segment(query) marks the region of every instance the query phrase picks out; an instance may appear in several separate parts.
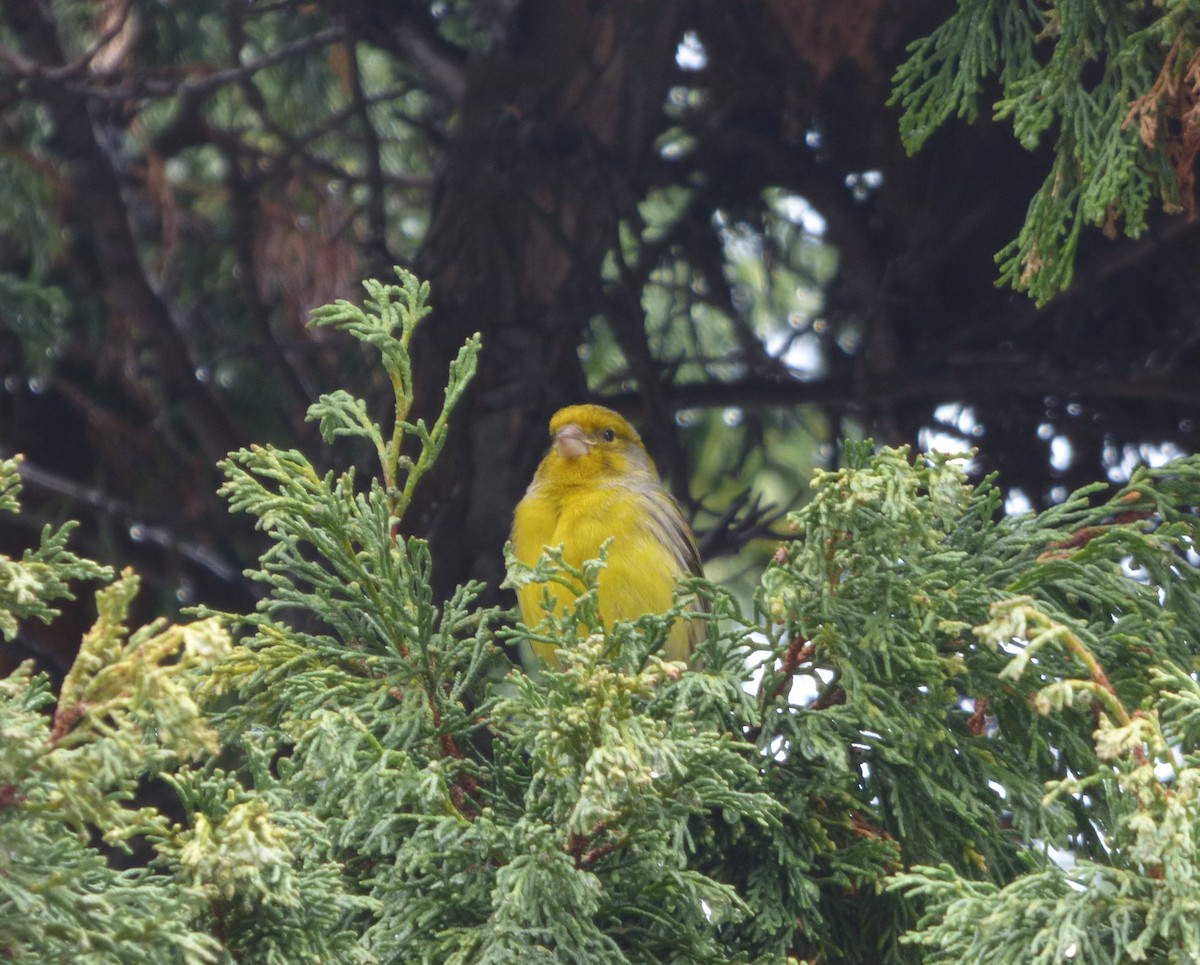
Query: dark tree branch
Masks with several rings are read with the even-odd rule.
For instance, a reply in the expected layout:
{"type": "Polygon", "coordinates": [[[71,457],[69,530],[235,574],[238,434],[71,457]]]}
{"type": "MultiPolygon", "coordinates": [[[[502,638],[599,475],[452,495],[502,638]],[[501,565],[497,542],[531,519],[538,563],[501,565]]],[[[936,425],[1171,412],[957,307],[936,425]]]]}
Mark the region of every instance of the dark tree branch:
{"type": "Polygon", "coordinates": [[[698,542],[701,558],[706,561],[717,557],[735,554],[750,542],[760,538],[786,539],[788,536],[771,531],[773,526],[787,511],[768,504],[763,506],[762,495],[746,489],[736,495],[714,522],[700,533],[698,542]]]}
{"type": "Polygon", "coordinates": [[[60,83],[77,78],[87,72],[101,51],[126,28],[133,6],[132,0],[127,0],[119,6],[116,17],[111,17],[108,24],[80,55],[65,63],[58,65],[45,64],[29,58],[0,43],[0,73],[23,79],[38,80],[50,83],[60,83]]]}
{"type": "Polygon", "coordinates": [[[239,566],[223,558],[211,549],[184,537],[165,525],[148,521],[146,511],[114,497],[96,487],[82,485],[62,475],[24,460],[18,469],[23,483],[30,489],[69,500],[73,507],[72,516],[81,516],[86,511],[112,520],[124,527],[135,528],[137,540],[151,543],[182,557],[193,565],[202,569],[221,582],[233,585],[241,583],[241,570],[239,566]]]}
{"type": "MultiPolygon", "coordinates": [[[[468,90],[467,53],[441,37],[426,5],[399,2],[384,4],[369,4],[353,9],[350,14],[359,36],[395,53],[413,72],[424,88],[440,95],[451,104],[460,104],[468,90]]],[[[345,10],[336,6],[337,13],[344,14],[345,10]]]]}
{"type": "MultiPolygon", "coordinates": [[[[1192,406],[1200,405],[1200,384],[1092,376],[1076,373],[1029,370],[1019,359],[1013,364],[998,359],[987,365],[946,369],[932,375],[919,373],[877,380],[864,395],[848,380],[823,378],[806,381],[747,379],[741,381],[678,385],[666,390],[671,412],[687,409],[737,407],[748,409],[795,406],[814,404],[849,412],[866,413],[875,405],[899,402],[918,402],[933,406],[947,401],[968,404],[975,400],[1014,397],[1040,399],[1050,396],[1063,399],[1126,401],[1170,401],[1192,406]]],[[[638,392],[622,392],[604,396],[602,403],[625,413],[636,411],[641,399],[638,392]]]]}
{"type": "Polygon", "coordinates": [[[289,360],[289,354],[276,338],[270,322],[274,308],[264,300],[255,247],[259,217],[257,195],[242,171],[243,159],[236,154],[227,154],[227,183],[230,194],[231,210],[234,221],[233,243],[240,272],[241,287],[261,350],[261,360],[270,370],[284,397],[294,437],[315,442],[317,438],[305,417],[308,405],[314,400],[316,394],[289,360]]]}

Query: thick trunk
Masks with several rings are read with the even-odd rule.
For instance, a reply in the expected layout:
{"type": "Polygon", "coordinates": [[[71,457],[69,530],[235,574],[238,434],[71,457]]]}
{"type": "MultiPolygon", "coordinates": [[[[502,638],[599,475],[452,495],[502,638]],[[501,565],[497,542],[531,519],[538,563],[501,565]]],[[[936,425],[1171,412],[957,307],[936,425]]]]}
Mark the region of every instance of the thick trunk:
{"type": "Polygon", "coordinates": [[[673,53],[680,40],[680,3],[541,1],[522,5],[520,23],[509,24],[511,36],[494,54],[468,65],[460,115],[441,161],[431,227],[416,270],[432,284],[434,311],[417,344],[418,409],[429,414],[440,404],[446,364],[471,332],[482,332],[484,346],[479,375],[453,421],[453,431],[434,477],[426,482],[416,526],[434,541],[438,589],[444,592],[467,578],[485,579],[494,588],[504,575],[499,548],[508,534],[512,510],[545,446],[545,425],[555,408],[583,398],[586,386],[576,350],[591,316],[606,307],[600,268],[616,241],[619,219],[632,215],[647,168],[655,163],[654,143],[664,124],[662,105],[676,72],[673,53]]]}

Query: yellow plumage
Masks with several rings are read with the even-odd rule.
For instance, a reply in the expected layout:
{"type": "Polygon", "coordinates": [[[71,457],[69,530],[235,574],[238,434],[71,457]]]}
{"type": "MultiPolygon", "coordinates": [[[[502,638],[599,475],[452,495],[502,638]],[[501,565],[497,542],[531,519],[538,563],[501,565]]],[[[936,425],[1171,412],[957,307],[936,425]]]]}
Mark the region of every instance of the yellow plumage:
{"type": "MultiPolygon", "coordinates": [[[[550,421],[552,444],[515,512],[511,541],[516,558],[534,566],[547,547],[562,546],[564,561],[575,568],[599,556],[601,546],[611,537],[606,566],[600,573],[598,587],[600,615],[606,624],[668,610],[679,579],[702,572],[696,541],[676,500],[667,492],[636,431],[619,414],[598,405],[576,405],[559,410],[550,421]]],[[[672,629],[664,651],[669,660],[688,660],[695,643],[706,632],[701,622],[679,620],[672,629]]],[[[527,584],[517,591],[523,619],[532,626],[541,621],[543,592],[548,588],[559,606],[568,590],[557,585],[527,584]]],[[[554,661],[554,646],[534,644],[542,659],[554,661]]]]}

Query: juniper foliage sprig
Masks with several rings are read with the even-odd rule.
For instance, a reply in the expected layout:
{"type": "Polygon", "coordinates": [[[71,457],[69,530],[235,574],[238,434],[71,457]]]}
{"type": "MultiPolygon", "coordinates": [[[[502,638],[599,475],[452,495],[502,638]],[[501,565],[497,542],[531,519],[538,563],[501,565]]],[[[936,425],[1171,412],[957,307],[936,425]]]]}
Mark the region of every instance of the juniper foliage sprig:
{"type": "MultiPolygon", "coordinates": [[[[439,602],[431,596],[429,547],[399,533],[404,509],[450,425],[444,411],[430,429],[407,420],[412,382],[407,344],[424,309],[424,288],[405,275],[399,285],[371,284],[365,309],[343,305],[320,316],[379,349],[398,396],[385,426],[371,422],[365,402],[334,392],[313,408],[327,439],[365,440],[382,460],[376,480],[317,471],[305,454],[260,446],[233,454],[225,465],[230,505],[255,516],[271,543],[252,575],[267,591],[254,613],[126,629],[136,581],[129,573],[98,594],[99,616],[55,702],[45,679],[21,670],[0,685],[0,950],[33,962],[485,962],[714,963],[984,961],[1186,961],[1197,956],[1200,604],[1196,551],[1200,457],[1137,473],[1125,487],[1091,486],[1039,515],[1004,516],[994,479],[971,486],[959,460],[852,444],[843,469],[815,474],[813,499],[788,518],[798,537],[781,547],[762,579],[752,619],[720,588],[693,578],[668,613],[607,625],[598,605],[602,558],[571,568],[553,548],[532,568],[509,558],[509,583],[558,581],[579,594],[561,611],[550,598],[534,626],[476,605],[472,585],[439,602]],[[711,624],[690,668],[661,658],[670,626],[681,617],[711,624]],[[559,647],[558,663],[521,672],[500,651],[536,641],[559,647]],[[134,798],[140,790],[166,796],[170,809],[134,798]],[[709,600],[708,614],[687,607],[694,594],[709,600]]],[[[42,604],[97,568],[62,551],[35,548],[42,604]]],[[[451,372],[447,406],[460,397],[477,350],[470,342],[451,372]]],[[[0,464],[0,506],[15,509],[15,464],[0,464]]],[[[8,620],[40,615],[37,608],[0,596],[8,620]]]]}
{"type": "MultiPolygon", "coordinates": [[[[175,832],[165,812],[136,798],[143,782],[216,750],[216,732],[191,696],[198,673],[224,656],[232,643],[226,631],[211,618],[185,627],[154,623],[130,634],[125,625],[138,580],[129,573],[97,594],[98,619],[88,634],[56,700],[45,677],[24,664],[0,683],[0,947],[5,955],[29,962],[134,963],[218,961],[221,944],[201,925],[203,897],[183,879],[152,865],[130,862],[138,842],[159,842],[165,855],[175,832]]],[[[60,548],[43,555],[42,592],[61,594],[66,581],[78,574],[104,575],[105,569],[86,565],[60,548]]],[[[0,465],[0,483],[15,500],[15,463],[0,465]]]]}
{"type": "Polygon", "coordinates": [[[1051,547],[1039,560],[1062,577],[1070,592],[1043,597],[1009,596],[992,604],[991,620],[974,631],[985,644],[1014,651],[998,676],[1035,689],[1031,704],[1048,721],[1086,713],[1091,725],[1088,767],[1073,767],[1046,782],[1045,807],[1068,806],[1098,831],[1093,848],[1078,834],[1053,843],[1072,849],[1063,867],[1053,863],[1004,883],[968,886],[947,867],[918,867],[894,880],[892,887],[928,902],[919,928],[906,939],[923,947],[926,962],[1056,961],[1068,957],[1099,963],[1200,961],[1200,800],[1200,690],[1195,679],[1200,660],[1200,582],[1195,565],[1200,497],[1200,461],[1193,458],[1156,470],[1141,470],[1107,507],[1113,515],[1080,529],[1076,538],[1051,547]]]}
{"type": "Polygon", "coordinates": [[[480,342],[478,333],[465,343],[450,366],[444,406],[431,429],[420,418],[414,423],[406,421],[413,402],[413,378],[409,346],[418,323],[429,314],[429,283],[419,282],[413,274],[397,269],[401,285],[388,285],[372,279],[363,282],[367,293],[364,309],[342,300],[314,311],[311,324],[335,326],[379,351],[392,388],[394,403],[390,433],[371,419],[364,401],[341,389],[321,397],[309,410],[308,420],[318,422],[326,442],[340,436],[359,436],[370,440],[375,447],[390,510],[397,520],[403,519],[417,483],[428,471],[444,445],[449,417],[475,371],[480,342]],[[407,440],[416,439],[420,452],[415,460],[402,452],[407,440]]]}
{"type": "MultiPolygon", "coordinates": [[[[208,693],[236,698],[224,716],[226,738],[255,761],[284,756],[279,767],[242,768],[256,793],[247,808],[265,796],[291,815],[290,860],[322,877],[339,907],[329,933],[354,937],[342,955],[373,960],[414,960],[396,949],[395,937],[381,924],[396,886],[385,866],[400,861],[414,831],[444,819],[450,828],[468,827],[478,813],[479,736],[492,700],[482,686],[496,659],[490,628],[496,614],[473,605],[478,586],[465,586],[440,605],[430,589],[431,558],[426,543],[398,532],[413,493],[444,443],[449,417],[475,369],[479,338],[469,340],[451,366],[444,408],[431,427],[410,419],[413,385],[409,346],[415,327],[427,313],[428,287],[402,271],[399,285],[369,281],[363,308],[343,301],[314,313],[314,324],[335,326],[378,350],[395,396],[385,425],[372,418],[366,402],[341,389],[324,396],[308,411],[328,442],[344,437],[368,441],[379,460],[378,475],[362,485],[352,471],[320,474],[303,452],[255,446],[235,453],[223,464],[230,509],[251,513],[272,541],[258,568],[247,573],[269,591],[253,614],[228,616],[247,631],[242,650],[210,677],[208,693]]],[[[234,881],[220,899],[245,908],[246,898],[234,881]]],[[[261,817],[276,820],[274,803],[261,817]]]]}
{"type": "Polygon", "coordinates": [[[1183,108],[1173,99],[1183,73],[1196,70],[1200,36],[1191,5],[1184,0],[1160,3],[1008,0],[960,0],[957,10],[931,34],[913,43],[895,76],[892,102],[902,105],[901,135],[910,153],[920,149],[929,136],[953,115],[973,121],[979,112],[979,97],[993,77],[999,81],[1001,95],[993,107],[996,120],[1011,120],[1018,140],[1031,150],[1047,138],[1054,138],[1054,157],[1049,174],[1031,202],[1020,235],[996,256],[1001,268],[1000,282],[1025,290],[1041,304],[1071,283],[1080,233],[1085,225],[1099,226],[1114,237],[1119,225],[1132,238],[1144,231],[1149,206],[1156,196],[1169,211],[1193,206],[1191,169],[1198,148],[1168,122],[1183,108]]]}
{"type": "MultiPolygon", "coordinates": [[[[1170,663],[1150,670],[1147,681],[1157,692],[1131,713],[1105,679],[1092,654],[1072,628],[1055,621],[1023,599],[999,603],[993,623],[982,629],[983,635],[1001,641],[1028,636],[1029,645],[1068,649],[1090,672],[1086,677],[1053,681],[1038,691],[1037,704],[1042,713],[1054,714],[1079,703],[1094,710],[1098,725],[1092,736],[1099,765],[1093,772],[1049,782],[1046,802],[1099,798],[1107,802],[1105,854],[1041,868],[1004,883],[966,882],[948,866],[917,867],[893,880],[892,888],[925,900],[926,909],[917,929],[905,939],[923,949],[924,962],[977,964],[1002,960],[1047,963],[1069,958],[1095,963],[1150,962],[1188,962],[1200,960],[1200,798],[1200,757],[1194,723],[1200,713],[1200,691],[1194,674],[1170,663]]],[[[1029,663],[1013,660],[1010,677],[1028,672],[1029,663]]]]}
{"type": "Polygon", "coordinates": [[[345,435],[370,440],[380,461],[380,475],[360,487],[353,471],[321,475],[302,452],[255,446],[232,454],[222,465],[228,479],[222,490],[233,510],[251,513],[272,544],[250,577],[269,589],[256,614],[235,618],[255,631],[248,641],[249,664],[228,666],[221,679],[235,682],[252,713],[246,720],[268,720],[298,739],[317,709],[392,702],[413,712],[403,715],[407,745],[450,731],[462,721],[462,695],[479,681],[489,649],[484,630],[488,616],[470,609],[477,587],[464,587],[439,611],[429,585],[431,561],[425,541],[397,535],[416,484],[429,469],[444,441],[450,413],[474,371],[479,337],[469,340],[451,366],[445,406],[432,428],[406,420],[413,397],[408,345],[416,325],[427,313],[428,287],[402,271],[400,286],[368,281],[365,309],[343,302],[314,312],[314,324],[335,325],[378,350],[396,395],[390,429],[372,422],[365,402],[342,390],[321,397],[308,411],[328,442],[345,435]],[[409,440],[419,446],[416,459],[401,451],[409,440]],[[279,713],[265,711],[264,699],[279,713]]]}
{"type": "MultiPolygon", "coordinates": [[[[55,528],[47,525],[43,528],[38,544],[25,551],[20,561],[0,553],[0,631],[7,640],[13,639],[17,632],[19,619],[34,618],[48,624],[60,614],[54,604],[55,600],[73,600],[70,582],[112,578],[112,569],[79,557],[65,547],[77,524],[71,520],[55,528]]],[[[21,456],[0,460],[0,512],[15,513],[19,511],[21,486],[19,471],[21,456]]]]}
{"type": "MultiPolygon", "coordinates": [[[[363,899],[345,907],[337,927],[357,930],[356,952],[385,962],[513,961],[543,947],[546,961],[719,961],[745,942],[721,933],[749,912],[734,887],[695,867],[690,841],[717,813],[728,823],[779,829],[779,809],[760,786],[754,744],[698,723],[672,690],[683,669],[653,655],[684,603],[671,613],[603,629],[595,600],[602,559],[567,574],[553,554],[532,575],[568,581],[581,592],[570,615],[551,614],[540,628],[517,627],[515,639],[537,633],[570,645],[562,669],[546,669],[535,680],[514,671],[498,688],[490,685],[493,614],[472,607],[473,587],[465,587],[439,608],[431,598],[426,544],[396,535],[402,512],[445,432],[445,411],[430,431],[405,421],[412,397],[407,341],[424,311],[424,288],[405,276],[399,286],[372,285],[365,309],[346,306],[317,315],[379,348],[397,396],[393,432],[372,425],[366,405],[344,393],[325,396],[312,411],[328,440],[341,434],[370,440],[381,460],[381,481],[359,486],[351,473],[319,475],[303,454],[259,447],[234,454],[225,466],[231,508],[254,514],[273,542],[252,576],[270,591],[254,615],[230,618],[248,630],[244,648],[211,676],[209,692],[237,696],[225,717],[225,734],[253,759],[282,756],[277,773],[245,768],[243,779],[262,794],[284,787],[321,830],[307,843],[293,834],[292,862],[339,862],[346,887],[363,899]],[[400,452],[406,437],[423,447],[411,460],[400,452]]],[[[243,888],[216,869],[203,873],[227,924],[245,903],[243,888]]],[[[473,343],[452,369],[447,407],[455,402],[473,366],[473,343]]]]}
{"type": "Polygon", "coordinates": [[[832,920],[867,922],[867,933],[893,935],[887,947],[852,957],[904,960],[896,929],[912,927],[924,961],[1027,961],[1031,929],[1049,961],[1089,931],[1088,950],[1110,943],[1104,961],[1128,960],[1113,936],[1127,935],[1131,947],[1186,948],[1187,901],[1167,917],[1166,904],[1198,883],[1189,782],[1159,793],[1155,765],[1177,765],[1179,751],[1189,754],[1186,701],[1164,694],[1163,681],[1192,682],[1200,653],[1200,577],[1190,556],[1200,535],[1194,507],[1200,503],[1200,459],[1136,473],[1130,483],[1104,501],[1097,485],[1036,516],[997,517],[998,494],[989,480],[972,489],[956,462],[931,454],[910,465],[905,452],[852,450],[846,470],[817,474],[813,502],[790,519],[803,534],[765,575],[759,605],[783,630],[761,693],[780,709],[763,717],[770,745],[808,778],[842,779],[843,799],[860,817],[860,833],[894,839],[905,866],[925,866],[893,878],[894,887],[876,900],[828,908],[832,920]],[[1136,853],[1115,845],[1150,827],[1162,862],[1167,825],[1183,852],[1171,882],[1153,860],[1149,843],[1136,853]],[[1045,857],[1047,843],[1076,857],[1076,871],[1065,873],[1045,857]],[[1108,901],[1109,887],[1136,877],[1142,897],[1108,901]],[[783,683],[799,678],[810,680],[808,701],[793,707],[783,683]],[[902,897],[925,909],[922,919],[902,924],[911,907],[888,900],[902,897]],[[1113,769],[1121,757],[1137,763],[1123,779],[1113,769]],[[1173,721],[1169,735],[1154,733],[1161,718],[1173,721]],[[1111,867],[1107,885],[1089,869],[1111,867]]]}

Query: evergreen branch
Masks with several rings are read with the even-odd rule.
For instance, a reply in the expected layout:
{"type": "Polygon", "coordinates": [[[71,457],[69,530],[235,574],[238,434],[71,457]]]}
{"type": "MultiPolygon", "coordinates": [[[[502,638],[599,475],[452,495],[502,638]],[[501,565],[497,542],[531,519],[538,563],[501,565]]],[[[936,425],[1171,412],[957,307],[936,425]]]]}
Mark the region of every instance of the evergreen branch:
{"type": "Polygon", "coordinates": [[[313,311],[312,325],[332,325],[379,350],[393,391],[393,417],[390,432],[384,432],[369,418],[365,403],[342,390],[322,397],[317,405],[310,408],[308,419],[317,421],[327,442],[339,435],[362,435],[374,443],[395,519],[401,520],[411,501],[416,484],[428,472],[444,444],[450,414],[476,371],[476,361],[481,343],[478,333],[468,340],[450,366],[444,406],[430,431],[420,419],[415,425],[406,421],[413,401],[413,383],[409,345],[417,324],[433,310],[427,304],[430,287],[402,268],[396,269],[401,285],[386,285],[373,279],[363,282],[367,292],[366,311],[344,300],[313,311]],[[415,460],[401,452],[407,437],[414,437],[420,448],[415,460]]]}
{"type": "Polygon", "coordinates": [[[448,430],[449,415],[460,399],[476,370],[478,353],[481,347],[480,335],[476,333],[462,347],[451,365],[444,406],[431,431],[427,431],[423,421],[419,419],[415,426],[399,420],[396,425],[417,436],[421,444],[420,453],[415,463],[408,462],[409,469],[404,488],[395,506],[396,517],[401,517],[411,503],[414,489],[417,482],[431,467],[443,448],[448,430]]]}
{"type": "MultiPolygon", "coordinates": [[[[566,590],[534,627],[476,607],[477,584],[435,603],[429,546],[396,530],[409,493],[436,456],[447,420],[410,424],[407,341],[426,295],[412,280],[371,289],[366,311],[336,305],[327,316],[379,350],[395,387],[394,423],[384,430],[349,392],[329,393],[312,410],[325,435],[371,439],[386,479],[318,471],[304,453],[260,446],[229,455],[222,492],[234,510],[250,512],[271,543],[250,576],[268,589],[254,613],[228,616],[244,637],[237,646],[210,612],[191,625],[127,628],[136,580],[128,573],[98,595],[98,617],[56,702],[47,681],[23,668],[0,683],[0,948],[55,962],[86,946],[123,961],[510,961],[523,956],[594,962],[836,960],[883,963],[1154,959],[1199,944],[1200,687],[1195,678],[1199,632],[1200,457],[1137,471],[1126,487],[1087,486],[1043,513],[1004,517],[994,478],[971,485],[961,459],[848,443],[844,468],[815,474],[812,500],[788,517],[795,534],[772,558],[747,621],[729,592],[689,579],[668,612],[605,625],[596,603],[606,555],[573,568],[552,548],[531,568],[509,558],[508,586],[534,581],[566,590]],[[709,600],[708,634],[689,673],[657,656],[667,632],[694,594],[709,600]],[[555,647],[559,660],[530,677],[500,658],[495,641],[555,647]],[[174,811],[131,803],[144,785],[175,795],[174,811]],[[89,840],[129,851],[119,872],[89,840]],[[1065,869],[1045,859],[1050,846],[1075,858],[1065,869]]],[[[34,597],[93,570],[64,551],[61,531],[44,534],[46,575],[34,597]]],[[[461,395],[478,346],[469,342],[450,373],[446,412],[461,395]]],[[[15,466],[0,462],[0,509],[18,510],[15,466]]]]}
{"type": "Polygon", "coordinates": [[[953,114],[974,121],[978,100],[988,77],[998,76],[1002,94],[994,106],[994,120],[1011,120],[1016,138],[1031,151],[1057,129],[1054,159],[1048,177],[1033,198],[1018,237],[997,254],[1001,282],[1027,292],[1041,305],[1070,285],[1082,226],[1095,225],[1114,238],[1122,220],[1127,236],[1136,237],[1144,230],[1150,201],[1158,195],[1167,211],[1194,206],[1192,165],[1199,142],[1190,128],[1180,133],[1200,85],[1193,84],[1185,95],[1171,78],[1184,50],[1193,51],[1200,36],[1182,4],[1166,3],[1152,19],[1136,4],[1099,5],[1058,0],[1046,5],[978,0],[963,0],[954,14],[930,35],[909,46],[909,58],[895,73],[892,103],[903,106],[900,128],[907,149],[913,153],[953,114]],[[1160,104],[1178,121],[1174,129],[1158,123],[1160,104]]]}
{"type": "MultiPolygon", "coordinates": [[[[80,580],[111,579],[112,569],[77,556],[66,548],[67,541],[77,524],[69,521],[55,529],[48,525],[43,528],[38,545],[25,550],[19,561],[0,553],[0,631],[8,641],[16,637],[19,619],[35,618],[45,623],[51,623],[61,612],[52,603],[57,600],[74,600],[70,582],[80,580]]],[[[0,460],[0,512],[18,513],[20,509],[19,498],[22,486],[19,471],[22,458],[17,457],[0,460]]]]}
{"type": "Polygon", "coordinates": [[[888,106],[899,104],[905,109],[901,119],[901,136],[910,154],[918,150],[936,129],[954,114],[972,123],[978,115],[977,99],[987,77],[1002,69],[1010,82],[1028,75],[1032,68],[1030,53],[1045,16],[1035,4],[998,2],[994,0],[966,0],[960,3],[958,11],[928,36],[909,45],[909,59],[899,67],[893,79],[895,90],[888,106]]]}

